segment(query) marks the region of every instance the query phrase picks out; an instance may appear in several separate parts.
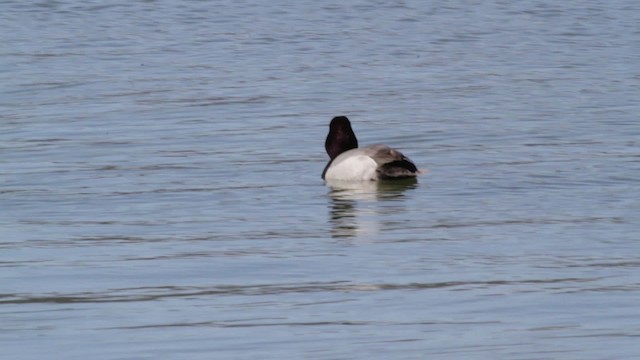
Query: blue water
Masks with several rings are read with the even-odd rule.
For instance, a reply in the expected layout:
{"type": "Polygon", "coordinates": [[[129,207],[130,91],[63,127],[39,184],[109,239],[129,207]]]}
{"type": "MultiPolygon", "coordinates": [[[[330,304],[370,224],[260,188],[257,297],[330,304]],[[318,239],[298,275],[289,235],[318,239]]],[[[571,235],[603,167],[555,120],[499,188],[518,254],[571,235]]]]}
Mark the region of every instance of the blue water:
{"type": "Polygon", "coordinates": [[[0,4],[0,297],[0,347],[6,359],[257,359],[637,359],[640,355],[640,296],[640,104],[640,6],[634,1],[441,2],[181,1],[6,1],[0,4]],[[349,115],[361,144],[384,142],[401,150],[427,172],[417,182],[339,186],[324,183],[319,177],[328,159],[323,146],[331,117],[349,115]]]}

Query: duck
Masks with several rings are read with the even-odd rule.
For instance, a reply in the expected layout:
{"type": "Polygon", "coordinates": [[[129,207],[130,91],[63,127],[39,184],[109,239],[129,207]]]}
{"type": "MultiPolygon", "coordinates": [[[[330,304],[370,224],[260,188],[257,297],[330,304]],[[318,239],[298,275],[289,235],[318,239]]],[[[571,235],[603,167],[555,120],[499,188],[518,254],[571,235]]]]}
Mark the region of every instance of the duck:
{"type": "Polygon", "coordinates": [[[330,159],[322,173],[322,178],[326,181],[334,180],[345,181],[371,181],[415,178],[421,172],[411,160],[399,151],[383,144],[375,144],[362,147],[358,147],[358,142],[349,119],[345,116],[336,116],[331,120],[327,137],[325,143],[325,149],[330,159]]]}

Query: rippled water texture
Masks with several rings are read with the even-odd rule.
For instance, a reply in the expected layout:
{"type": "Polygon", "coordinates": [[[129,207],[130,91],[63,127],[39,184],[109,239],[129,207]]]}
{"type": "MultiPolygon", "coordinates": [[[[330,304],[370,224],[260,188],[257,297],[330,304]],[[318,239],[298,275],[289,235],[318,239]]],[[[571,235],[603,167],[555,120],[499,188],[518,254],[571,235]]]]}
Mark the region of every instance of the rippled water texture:
{"type": "Polygon", "coordinates": [[[273,1],[4,1],[0,6],[0,282],[0,347],[6,359],[473,359],[640,359],[640,242],[640,153],[639,149],[640,9],[637,1],[432,2],[416,1],[295,2],[273,1]],[[384,142],[398,148],[429,173],[412,182],[326,185],[319,177],[327,161],[323,146],[331,117],[349,115],[361,144],[384,142]]]}

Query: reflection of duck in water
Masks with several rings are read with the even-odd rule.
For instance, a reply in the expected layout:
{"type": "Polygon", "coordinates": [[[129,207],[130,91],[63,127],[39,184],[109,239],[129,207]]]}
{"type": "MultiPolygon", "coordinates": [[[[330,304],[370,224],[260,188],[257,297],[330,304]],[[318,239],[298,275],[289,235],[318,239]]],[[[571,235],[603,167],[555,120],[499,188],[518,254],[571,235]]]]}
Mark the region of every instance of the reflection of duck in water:
{"type": "Polygon", "coordinates": [[[418,181],[414,178],[407,178],[403,180],[387,181],[351,181],[327,180],[326,184],[330,188],[329,195],[331,199],[330,212],[330,222],[332,226],[332,236],[341,238],[354,237],[361,235],[378,233],[386,215],[395,214],[404,211],[403,201],[405,197],[405,191],[415,189],[418,181]],[[389,202],[386,206],[378,202],[389,202]]]}
{"type": "Polygon", "coordinates": [[[338,116],[333,118],[330,124],[330,130],[325,143],[325,148],[330,159],[322,174],[322,178],[326,180],[365,181],[388,179],[398,179],[415,178],[420,172],[412,161],[400,152],[385,145],[379,144],[358,148],[358,143],[347,116],[338,116]]]}
{"type": "Polygon", "coordinates": [[[414,189],[417,184],[417,179],[413,177],[392,181],[364,181],[360,182],[341,180],[335,180],[327,179],[326,184],[330,189],[329,195],[335,200],[389,200],[403,197],[403,193],[407,190],[414,189]]]}

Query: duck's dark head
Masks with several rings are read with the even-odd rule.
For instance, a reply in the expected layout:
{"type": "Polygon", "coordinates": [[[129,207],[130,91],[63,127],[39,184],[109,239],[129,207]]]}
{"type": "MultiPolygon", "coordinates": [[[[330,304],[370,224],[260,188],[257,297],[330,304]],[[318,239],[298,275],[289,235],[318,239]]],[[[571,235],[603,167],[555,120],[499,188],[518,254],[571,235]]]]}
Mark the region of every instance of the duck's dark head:
{"type": "Polygon", "coordinates": [[[358,147],[357,139],[352,129],[349,119],[344,116],[337,116],[331,120],[329,133],[325,143],[325,148],[328,155],[333,159],[344,152],[358,147]]]}

